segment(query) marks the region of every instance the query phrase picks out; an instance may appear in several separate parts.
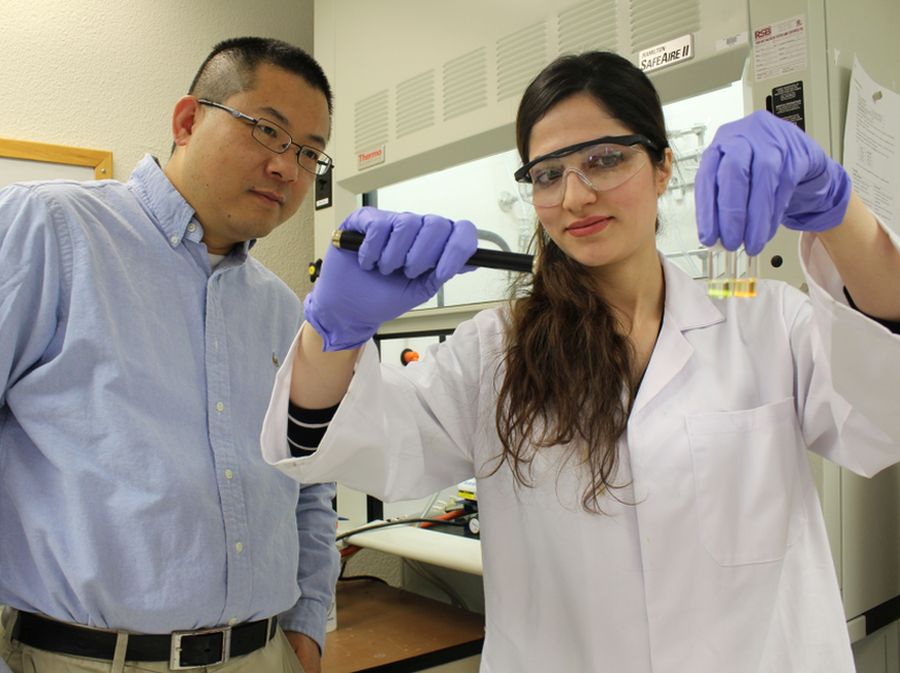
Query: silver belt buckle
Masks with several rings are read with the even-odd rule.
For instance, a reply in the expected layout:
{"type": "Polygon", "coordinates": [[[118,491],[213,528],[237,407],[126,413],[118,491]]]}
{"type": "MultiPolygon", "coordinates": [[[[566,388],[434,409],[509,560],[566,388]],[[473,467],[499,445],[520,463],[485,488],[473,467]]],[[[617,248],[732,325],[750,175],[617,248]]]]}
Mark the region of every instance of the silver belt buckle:
{"type": "Polygon", "coordinates": [[[173,632],[171,635],[171,641],[169,667],[172,670],[184,670],[193,669],[222,664],[228,661],[230,657],[230,648],[232,627],[227,626],[202,630],[173,632]],[[182,665],[181,661],[182,639],[186,637],[210,635],[216,633],[222,633],[222,649],[219,660],[195,665],[182,665]]]}

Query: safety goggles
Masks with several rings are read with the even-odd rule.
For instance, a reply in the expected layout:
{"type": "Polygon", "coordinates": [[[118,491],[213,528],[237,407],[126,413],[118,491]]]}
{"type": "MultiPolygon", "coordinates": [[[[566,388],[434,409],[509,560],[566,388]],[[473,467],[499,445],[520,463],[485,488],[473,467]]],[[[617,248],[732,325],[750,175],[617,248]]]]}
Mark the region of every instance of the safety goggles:
{"type": "Polygon", "coordinates": [[[561,204],[565,195],[566,176],[573,172],[588,186],[595,191],[600,192],[615,189],[637,173],[644,164],[646,153],[642,148],[658,152],[657,145],[644,136],[636,134],[624,136],[608,136],[568,146],[529,161],[514,173],[520,194],[524,200],[538,207],[551,207],[561,204]]]}

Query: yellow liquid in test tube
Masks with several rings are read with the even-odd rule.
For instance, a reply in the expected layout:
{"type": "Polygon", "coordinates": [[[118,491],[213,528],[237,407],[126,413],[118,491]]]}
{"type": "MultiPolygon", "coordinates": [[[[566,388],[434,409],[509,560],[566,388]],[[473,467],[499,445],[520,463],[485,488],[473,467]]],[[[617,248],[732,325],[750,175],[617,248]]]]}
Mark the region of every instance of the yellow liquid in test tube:
{"type": "Polygon", "coordinates": [[[735,280],[734,292],[733,296],[738,297],[748,298],[756,296],[756,277],[751,277],[749,278],[739,278],[735,280]]]}
{"type": "Polygon", "coordinates": [[[756,257],[749,256],[742,249],[738,251],[727,251],[720,247],[709,248],[707,262],[707,291],[709,296],[719,299],[732,298],[751,298],[756,296],[756,284],[758,272],[758,261],[756,257]]]}

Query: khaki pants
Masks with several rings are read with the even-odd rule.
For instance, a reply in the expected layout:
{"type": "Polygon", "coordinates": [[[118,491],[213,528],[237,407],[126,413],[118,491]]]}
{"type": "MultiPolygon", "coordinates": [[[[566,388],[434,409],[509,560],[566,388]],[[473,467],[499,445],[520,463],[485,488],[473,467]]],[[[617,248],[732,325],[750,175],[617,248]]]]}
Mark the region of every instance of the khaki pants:
{"type": "MultiPolygon", "coordinates": [[[[0,656],[15,673],[169,673],[168,662],[125,662],[124,658],[127,645],[127,634],[120,634],[117,644],[116,657],[113,661],[93,659],[49,652],[37,649],[12,640],[9,633],[16,611],[6,607],[0,628],[0,656]]],[[[224,664],[188,669],[188,673],[305,673],[282,630],[278,627],[276,634],[266,646],[249,654],[231,659],[224,664]]]]}

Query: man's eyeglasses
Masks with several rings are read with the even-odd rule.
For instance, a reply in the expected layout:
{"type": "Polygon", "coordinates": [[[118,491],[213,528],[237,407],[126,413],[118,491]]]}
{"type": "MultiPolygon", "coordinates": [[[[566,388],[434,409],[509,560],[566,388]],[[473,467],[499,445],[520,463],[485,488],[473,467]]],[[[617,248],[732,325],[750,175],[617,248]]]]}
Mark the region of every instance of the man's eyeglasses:
{"type": "Polygon", "coordinates": [[[333,161],[327,154],[313,147],[296,143],[287,131],[275,123],[263,118],[255,118],[222,104],[204,99],[197,99],[200,104],[214,107],[224,110],[237,119],[252,125],[251,135],[259,143],[274,153],[282,154],[289,150],[292,145],[298,147],[296,157],[301,168],[315,175],[326,175],[333,167],[333,161]]]}
{"type": "Polygon", "coordinates": [[[642,135],[604,137],[568,146],[529,161],[514,173],[522,199],[539,207],[551,207],[561,204],[565,195],[566,175],[573,173],[594,191],[600,192],[614,189],[636,174],[643,164],[641,160],[644,155],[639,145],[658,153],[657,145],[642,135]],[[573,157],[564,162],[564,157],[573,157]]]}

